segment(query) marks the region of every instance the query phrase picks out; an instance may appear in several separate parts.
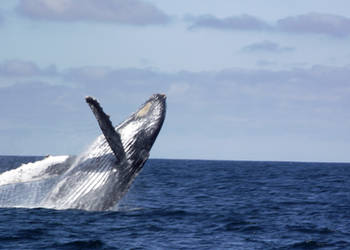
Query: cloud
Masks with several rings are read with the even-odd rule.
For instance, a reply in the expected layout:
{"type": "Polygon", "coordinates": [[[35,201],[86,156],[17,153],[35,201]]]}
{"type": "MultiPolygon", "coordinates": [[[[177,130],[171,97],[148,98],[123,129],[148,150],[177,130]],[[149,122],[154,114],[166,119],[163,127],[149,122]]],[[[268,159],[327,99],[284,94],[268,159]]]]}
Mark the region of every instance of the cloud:
{"type": "Polygon", "coordinates": [[[209,28],[227,30],[261,30],[269,28],[268,24],[253,16],[248,15],[244,14],[245,15],[226,17],[228,18],[218,18],[214,16],[210,15],[204,15],[196,17],[187,17],[186,20],[193,22],[189,27],[191,30],[203,28],[209,28]]]}
{"type": "Polygon", "coordinates": [[[310,13],[308,14],[293,16],[289,17],[278,20],[277,24],[277,28],[282,31],[287,32],[300,33],[319,34],[323,34],[331,36],[339,37],[350,36],[350,18],[345,17],[337,15],[328,14],[320,13],[310,13]]]}
{"type": "Polygon", "coordinates": [[[248,86],[264,86],[266,89],[273,86],[273,88],[281,86],[296,86],[301,87],[305,85],[314,87],[318,89],[326,88],[333,89],[340,86],[348,89],[348,79],[350,79],[350,70],[349,66],[339,67],[316,65],[310,68],[293,68],[289,70],[259,70],[238,68],[234,68],[218,71],[205,71],[199,72],[181,71],[172,73],[168,72],[163,72],[150,69],[128,68],[117,68],[93,66],[78,67],[68,68],[61,71],[57,71],[55,66],[50,66],[46,68],[39,67],[36,63],[29,61],[10,60],[0,63],[0,78],[6,79],[16,85],[16,79],[24,79],[23,82],[46,82],[50,83],[49,85],[55,86],[65,83],[94,92],[109,93],[112,89],[121,92],[128,92],[132,90],[138,92],[170,91],[178,94],[189,94],[195,89],[204,94],[211,94],[212,89],[220,90],[222,88],[224,95],[226,87],[233,90],[238,87],[244,88],[248,86]],[[36,77],[34,81],[32,77],[36,77]]]}
{"type": "Polygon", "coordinates": [[[261,67],[269,66],[274,65],[276,65],[276,62],[268,60],[261,59],[257,61],[256,64],[257,65],[261,67]]]}
{"type": "Polygon", "coordinates": [[[84,109],[85,105],[83,97],[80,89],[59,85],[52,85],[52,81],[40,81],[26,80],[28,81],[0,88],[0,102],[2,117],[0,117],[0,150],[6,154],[29,154],[33,155],[58,154],[73,152],[79,152],[89,141],[89,135],[91,135],[90,124],[93,129],[93,120],[84,119],[84,117],[89,118],[87,110],[84,109]]]}
{"type": "Polygon", "coordinates": [[[9,60],[2,63],[0,63],[0,76],[13,76],[17,77],[24,76],[31,76],[43,74],[48,73],[53,70],[52,67],[50,71],[50,69],[45,70],[41,69],[34,63],[29,61],[15,60],[9,60]]]}
{"type": "Polygon", "coordinates": [[[242,49],[243,52],[271,52],[278,53],[292,51],[295,49],[291,47],[284,47],[274,42],[265,40],[264,41],[250,44],[251,45],[248,45],[243,48],[242,49]]]}
{"type": "Polygon", "coordinates": [[[121,24],[141,25],[166,24],[169,20],[169,16],[150,3],[140,0],[84,0],[84,2],[72,0],[21,0],[16,10],[22,15],[32,19],[58,21],[90,21],[113,22],[121,24]]]}
{"type": "Polygon", "coordinates": [[[16,60],[8,60],[0,63],[0,88],[3,87],[13,85],[18,83],[31,81],[36,80],[41,81],[45,78],[50,78],[51,80],[60,78],[57,76],[58,73],[55,65],[51,65],[45,68],[41,68],[35,63],[30,61],[16,60]]]}
{"type": "Polygon", "coordinates": [[[79,67],[67,69],[62,75],[62,78],[67,82],[72,82],[76,84],[80,84],[85,87],[95,89],[96,86],[104,86],[111,91],[128,91],[132,93],[138,92],[145,87],[150,94],[158,89],[164,90],[165,82],[164,84],[164,79],[170,78],[168,74],[157,72],[147,69],[130,68],[116,69],[105,67],[85,66],[87,67],[79,67]]]}
{"type": "Polygon", "coordinates": [[[306,34],[321,34],[336,37],[345,37],[350,35],[350,18],[342,16],[322,13],[310,13],[302,15],[288,17],[277,20],[275,24],[269,24],[257,17],[248,15],[234,16],[224,18],[220,18],[210,15],[205,15],[194,17],[187,17],[186,20],[191,22],[188,28],[191,30],[208,28],[222,30],[232,30],[259,31],[263,30],[277,32],[282,32],[306,34]]]}
{"type": "MultiPolygon", "coordinates": [[[[348,129],[350,125],[350,116],[348,110],[350,103],[350,89],[348,81],[350,77],[350,66],[334,67],[320,65],[306,68],[294,68],[287,70],[259,70],[235,68],[217,71],[189,72],[191,71],[163,72],[149,69],[97,67],[93,66],[87,67],[67,68],[54,74],[47,74],[45,68],[35,66],[30,78],[21,77],[21,84],[16,84],[18,77],[0,70],[0,77],[13,84],[0,88],[0,107],[5,107],[0,118],[0,149],[3,153],[20,154],[78,153],[99,133],[99,129],[84,100],[84,96],[89,95],[96,96],[115,124],[123,120],[154,92],[162,92],[168,95],[168,111],[167,118],[156,146],[152,152],[152,157],[232,159],[313,160],[349,160],[347,152],[337,150],[338,142],[348,143],[350,136],[348,129]],[[299,150],[311,155],[300,159],[300,154],[294,153],[299,150]],[[335,153],[326,151],[330,144],[335,153]],[[324,146],[325,151],[315,151],[324,146]],[[261,154],[261,146],[266,150],[261,154]],[[342,158],[336,158],[337,153],[342,158]],[[318,159],[311,156],[318,155],[318,159]],[[239,145],[245,145],[243,149],[239,145]]],[[[36,65],[33,61],[28,64],[36,65]]]]}

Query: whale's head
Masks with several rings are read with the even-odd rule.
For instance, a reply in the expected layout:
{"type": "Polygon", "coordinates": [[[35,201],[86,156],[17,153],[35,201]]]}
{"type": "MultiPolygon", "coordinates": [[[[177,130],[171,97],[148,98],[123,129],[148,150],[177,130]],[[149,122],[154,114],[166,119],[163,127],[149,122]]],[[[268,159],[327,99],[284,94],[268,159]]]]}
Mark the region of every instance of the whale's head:
{"type": "Polygon", "coordinates": [[[149,152],[157,137],[164,121],[166,112],[166,96],[163,94],[154,94],[134,113],[126,120],[118,126],[117,130],[120,135],[127,159],[135,161],[144,161],[148,158],[149,152]]]}
{"type": "Polygon", "coordinates": [[[117,159],[117,164],[126,160],[129,162],[133,162],[140,165],[147,160],[150,150],[153,145],[165,119],[166,107],[166,96],[163,94],[154,94],[134,113],[127,119],[115,128],[113,126],[108,115],[105,114],[102,108],[96,99],[90,96],[86,97],[86,101],[92,110],[97,120],[106,140],[117,159]]]}

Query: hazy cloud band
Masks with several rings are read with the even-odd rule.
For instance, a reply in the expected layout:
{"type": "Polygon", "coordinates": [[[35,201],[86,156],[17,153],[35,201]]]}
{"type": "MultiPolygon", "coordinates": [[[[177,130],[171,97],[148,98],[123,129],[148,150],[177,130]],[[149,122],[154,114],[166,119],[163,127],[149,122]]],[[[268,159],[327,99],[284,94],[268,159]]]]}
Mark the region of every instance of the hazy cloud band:
{"type": "Polygon", "coordinates": [[[123,24],[138,25],[146,25],[163,24],[169,22],[169,16],[150,3],[140,0],[86,0],[82,1],[70,0],[21,0],[17,8],[18,13],[24,16],[32,19],[58,21],[89,21],[112,22],[123,24]]]}
{"type": "Polygon", "coordinates": [[[259,31],[263,30],[268,31],[300,33],[317,34],[322,34],[337,37],[344,37],[350,35],[350,18],[349,18],[338,15],[312,12],[304,15],[292,16],[277,20],[276,24],[270,24],[256,17],[248,15],[234,16],[224,18],[220,18],[210,15],[204,15],[185,19],[190,22],[189,29],[192,30],[208,28],[223,30],[236,30],[259,31]]]}

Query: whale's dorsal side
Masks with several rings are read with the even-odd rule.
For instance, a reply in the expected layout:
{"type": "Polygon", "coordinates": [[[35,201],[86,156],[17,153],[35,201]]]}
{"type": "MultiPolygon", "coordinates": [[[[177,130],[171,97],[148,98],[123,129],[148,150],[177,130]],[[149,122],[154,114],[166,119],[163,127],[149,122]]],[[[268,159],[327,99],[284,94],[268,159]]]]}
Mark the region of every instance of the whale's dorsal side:
{"type": "Polygon", "coordinates": [[[99,103],[95,98],[89,96],[85,98],[86,101],[89,105],[96,118],[101,129],[111,149],[116,157],[117,161],[117,164],[124,161],[126,157],[125,151],[122,143],[121,140],[120,134],[116,131],[110,119],[109,115],[106,114],[103,110],[99,103]]]}

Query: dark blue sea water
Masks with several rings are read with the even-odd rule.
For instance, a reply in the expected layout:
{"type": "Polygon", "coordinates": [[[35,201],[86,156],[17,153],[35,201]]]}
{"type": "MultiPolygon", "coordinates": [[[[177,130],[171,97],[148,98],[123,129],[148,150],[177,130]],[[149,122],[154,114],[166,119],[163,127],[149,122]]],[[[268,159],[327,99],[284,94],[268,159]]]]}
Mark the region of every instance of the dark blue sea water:
{"type": "MultiPolygon", "coordinates": [[[[350,249],[350,164],[319,163],[225,161],[165,160],[151,159],[147,163],[130,190],[119,206],[118,211],[108,212],[91,212],[75,210],[53,210],[41,208],[0,208],[0,249],[350,249]]],[[[34,157],[11,157],[0,157],[1,171],[16,167],[22,163],[39,159],[34,157]]]]}

